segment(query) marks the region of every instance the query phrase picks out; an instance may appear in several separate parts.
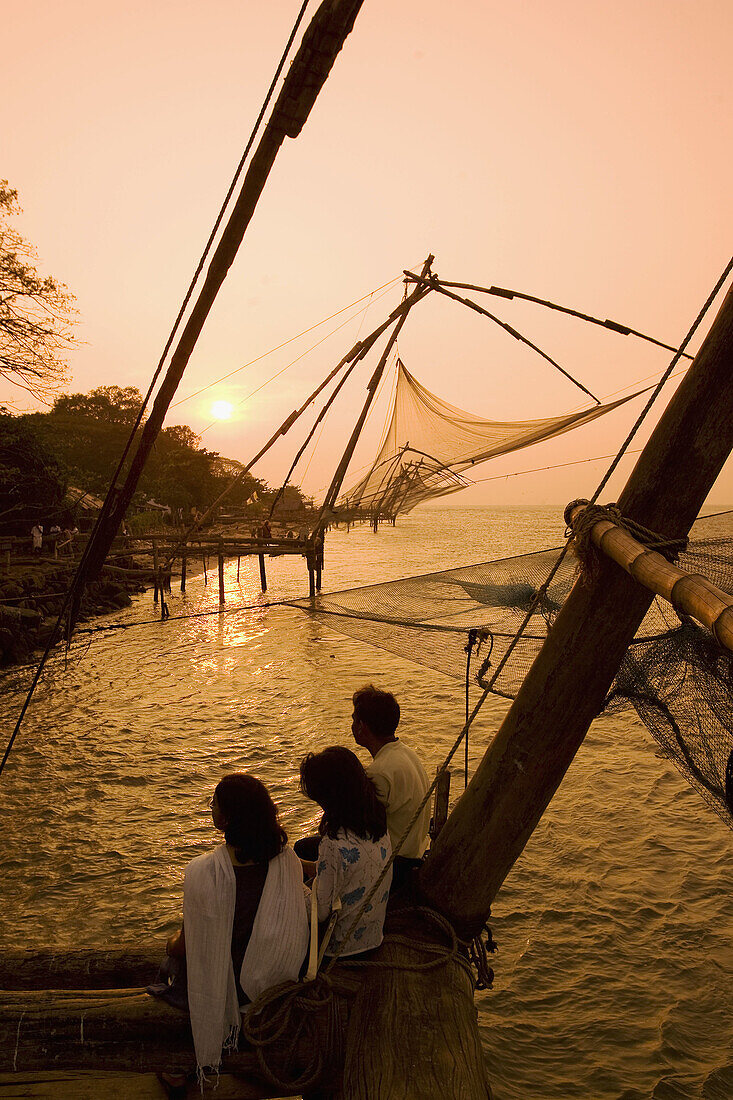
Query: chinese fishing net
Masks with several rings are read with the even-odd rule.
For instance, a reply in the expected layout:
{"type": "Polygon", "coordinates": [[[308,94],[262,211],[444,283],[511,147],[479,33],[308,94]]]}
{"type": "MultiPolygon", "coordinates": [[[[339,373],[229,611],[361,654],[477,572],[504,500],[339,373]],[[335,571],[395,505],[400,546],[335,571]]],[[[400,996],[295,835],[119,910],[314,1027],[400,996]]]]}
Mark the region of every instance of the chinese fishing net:
{"type": "MultiPolygon", "coordinates": [[[[499,662],[560,552],[554,549],[334,593],[319,597],[315,610],[307,600],[295,602],[338,631],[464,681],[468,665],[470,678],[480,686],[499,662]]],[[[733,828],[733,700],[730,693],[733,656],[721,648],[709,632],[659,599],[654,600],[606,698],[606,709],[634,708],[664,753],[729,826],[733,828]]],[[[513,699],[577,576],[577,560],[567,555],[492,689],[496,693],[513,699]]],[[[687,548],[677,559],[681,569],[704,576],[733,595],[733,516],[733,512],[696,521],[687,548]]]]}

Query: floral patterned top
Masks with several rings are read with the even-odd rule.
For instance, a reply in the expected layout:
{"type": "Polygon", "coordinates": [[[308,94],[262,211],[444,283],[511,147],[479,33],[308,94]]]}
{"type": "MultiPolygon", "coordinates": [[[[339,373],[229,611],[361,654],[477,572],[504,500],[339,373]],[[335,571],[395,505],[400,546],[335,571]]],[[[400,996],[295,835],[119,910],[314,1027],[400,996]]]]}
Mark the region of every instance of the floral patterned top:
{"type": "MultiPolygon", "coordinates": [[[[339,829],[336,838],[322,837],[318,849],[317,880],[318,920],[323,922],[329,917],[335,900],[340,897],[342,907],[334,928],[326,954],[333,954],[343,941],[357,912],[382,871],[391,854],[391,845],[388,832],[376,842],[358,836],[350,830],[339,829]]],[[[382,942],[385,913],[392,877],[392,868],[390,867],[364,912],[342,953],[344,957],[375,948],[382,942]]]]}

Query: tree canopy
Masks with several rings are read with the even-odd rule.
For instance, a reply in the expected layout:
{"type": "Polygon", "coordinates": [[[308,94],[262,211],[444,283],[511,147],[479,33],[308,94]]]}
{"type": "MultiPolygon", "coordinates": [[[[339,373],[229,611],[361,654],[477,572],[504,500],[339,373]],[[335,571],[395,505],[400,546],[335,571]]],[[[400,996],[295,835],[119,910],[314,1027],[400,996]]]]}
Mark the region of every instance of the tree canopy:
{"type": "Polygon", "coordinates": [[[20,212],[16,190],[9,187],[7,180],[0,180],[0,376],[29,391],[37,398],[45,400],[64,383],[67,374],[63,354],[75,343],[70,327],[74,318],[73,298],[65,286],[51,277],[40,274],[36,267],[36,252],[11,223],[10,219],[20,212]]]}
{"type": "MultiPolygon", "coordinates": [[[[87,393],[57,395],[49,412],[0,417],[4,446],[0,446],[0,532],[26,533],[30,520],[52,521],[72,506],[63,502],[67,486],[104,498],[143,400],[135,387],[102,386],[87,393]]],[[[148,498],[187,514],[192,507],[202,513],[214,502],[241,469],[241,465],[201,446],[200,437],[187,425],[175,425],[162,429],[143,473],[133,503],[143,509],[148,498]]],[[[275,496],[265,483],[248,474],[229,493],[226,506],[241,507],[256,500],[255,508],[263,511],[275,496]]],[[[286,510],[297,510],[305,504],[299,490],[289,485],[282,503],[286,510]]]]}
{"type": "Polygon", "coordinates": [[[66,475],[62,463],[26,418],[0,415],[0,530],[5,533],[26,534],[34,523],[58,521],[63,516],[66,487],[66,475]]]}

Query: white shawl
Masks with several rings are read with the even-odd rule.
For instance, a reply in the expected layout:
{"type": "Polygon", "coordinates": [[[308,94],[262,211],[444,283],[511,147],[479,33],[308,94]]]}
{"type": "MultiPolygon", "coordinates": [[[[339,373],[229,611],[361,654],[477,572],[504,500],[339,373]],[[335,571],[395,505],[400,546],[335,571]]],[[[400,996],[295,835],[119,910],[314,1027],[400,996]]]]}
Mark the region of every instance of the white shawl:
{"type": "MultiPolygon", "coordinates": [[[[218,1069],[223,1050],[236,1045],[240,1024],[240,1013],[231,956],[231,944],[237,880],[225,844],[212,851],[196,858],[186,868],[184,882],[184,919],[189,1009],[198,1071],[208,1066],[218,1069]]],[[[302,879],[302,864],[291,848],[287,848],[269,862],[267,876],[240,974],[242,989],[252,1001],[264,990],[283,981],[297,979],[308,946],[308,919],[302,879]]]]}

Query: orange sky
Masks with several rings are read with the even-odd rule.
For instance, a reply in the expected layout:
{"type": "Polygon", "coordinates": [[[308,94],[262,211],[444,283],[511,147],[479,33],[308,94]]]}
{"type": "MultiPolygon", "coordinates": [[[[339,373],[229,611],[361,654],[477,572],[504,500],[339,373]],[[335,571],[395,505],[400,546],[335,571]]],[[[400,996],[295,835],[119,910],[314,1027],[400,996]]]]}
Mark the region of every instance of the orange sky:
{"type": "MultiPolygon", "coordinates": [[[[512,287],[631,325],[671,343],[682,338],[731,254],[731,60],[733,9],[727,0],[637,0],[492,3],[485,0],[368,0],[299,140],[285,143],[243,245],[178,392],[181,400],[436,253],[435,270],[445,278],[512,287]]],[[[70,358],[74,391],[105,384],[146,386],[298,9],[300,0],[210,0],[206,5],[174,0],[25,0],[3,14],[1,175],[19,190],[24,212],[18,226],[38,249],[42,268],[65,281],[77,298],[82,345],[70,358]]],[[[499,421],[551,415],[580,406],[579,391],[503,333],[452,303],[428,300],[414,311],[398,344],[408,370],[454,404],[499,421]]],[[[204,444],[244,461],[354,342],[382,319],[402,295],[399,282],[364,314],[352,310],[170,412],[169,422],[207,428],[214,400],[232,401],[236,414],[204,431],[204,444]],[[345,326],[249,401],[242,399],[347,318],[345,326]]],[[[670,356],[641,343],[530,307],[495,299],[487,302],[603,398],[661,372],[670,356]]],[[[450,503],[561,503],[592,492],[605,464],[591,461],[568,469],[484,482],[450,503]]],[[[638,408],[637,403],[579,432],[482,467],[477,479],[614,452],[638,408]]],[[[314,493],[328,482],[348,424],[363,400],[367,366],[311,459],[304,486],[314,493]]],[[[256,473],[276,483],[302,437],[296,429],[256,473]]],[[[729,465],[709,499],[713,505],[733,503],[733,466],[729,465]]],[[[0,399],[28,408],[20,392],[2,384],[0,399]]],[[[608,492],[611,499],[631,467],[628,460],[608,492]]],[[[369,426],[373,448],[381,426],[376,414],[369,426]]]]}

